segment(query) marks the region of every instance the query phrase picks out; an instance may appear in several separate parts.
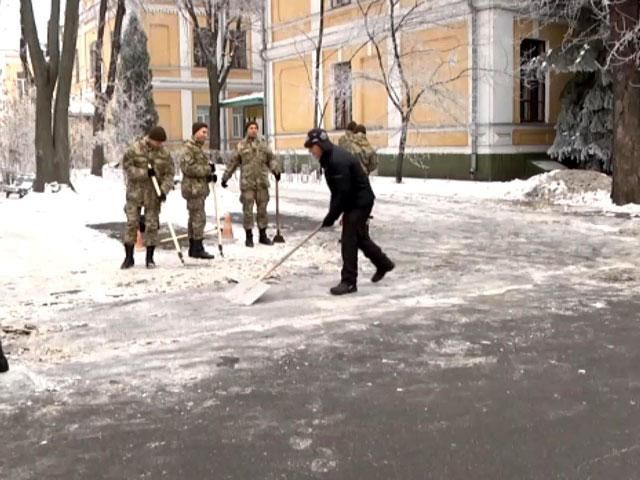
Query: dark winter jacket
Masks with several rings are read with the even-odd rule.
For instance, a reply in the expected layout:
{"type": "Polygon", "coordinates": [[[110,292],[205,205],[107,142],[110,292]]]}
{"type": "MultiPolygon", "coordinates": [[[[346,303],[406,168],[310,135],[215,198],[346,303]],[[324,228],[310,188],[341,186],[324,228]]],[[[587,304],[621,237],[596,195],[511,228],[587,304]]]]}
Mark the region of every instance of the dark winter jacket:
{"type": "Polygon", "coordinates": [[[323,223],[330,226],[339,218],[342,213],[357,209],[372,209],[375,197],[368,178],[358,160],[345,150],[328,142],[323,147],[323,154],[320,161],[331,194],[330,209],[323,223]]]}

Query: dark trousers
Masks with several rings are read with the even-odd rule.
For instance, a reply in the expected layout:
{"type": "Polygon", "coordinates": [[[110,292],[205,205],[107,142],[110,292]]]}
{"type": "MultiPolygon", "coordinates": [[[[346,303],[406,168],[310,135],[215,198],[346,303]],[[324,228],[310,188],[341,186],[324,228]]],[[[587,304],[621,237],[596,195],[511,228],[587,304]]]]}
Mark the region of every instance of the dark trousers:
{"type": "Polygon", "coordinates": [[[342,235],[341,239],[343,266],[341,274],[342,281],[351,284],[357,284],[358,268],[358,250],[361,250],[366,257],[378,268],[382,268],[388,266],[391,262],[378,245],[376,245],[370,237],[369,232],[368,220],[371,212],[371,208],[366,209],[357,209],[346,212],[343,215],[342,235]]]}

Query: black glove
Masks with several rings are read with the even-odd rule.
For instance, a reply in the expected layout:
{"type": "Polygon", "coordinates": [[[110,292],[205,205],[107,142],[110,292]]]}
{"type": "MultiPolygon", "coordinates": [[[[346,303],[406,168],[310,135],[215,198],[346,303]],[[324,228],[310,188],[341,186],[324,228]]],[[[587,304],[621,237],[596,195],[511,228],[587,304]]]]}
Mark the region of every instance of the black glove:
{"type": "Polygon", "coordinates": [[[227,182],[226,180],[222,180],[221,182],[221,186],[224,188],[227,188],[228,186],[227,182]]]}
{"type": "Polygon", "coordinates": [[[281,173],[277,172],[275,174],[274,172],[274,176],[277,183],[278,182],[281,180],[281,173]]]}
{"type": "Polygon", "coordinates": [[[218,178],[216,174],[214,172],[207,177],[208,178],[208,182],[213,182],[214,184],[217,183],[218,178]]]}
{"type": "Polygon", "coordinates": [[[334,221],[330,221],[332,220],[328,218],[330,217],[325,217],[325,218],[322,223],[322,228],[329,228],[333,226],[334,225],[334,221]]]}
{"type": "Polygon", "coordinates": [[[156,176],[156,173],[153,167],[151,166],[149,166],[148,169],[148,175],[150,178],[156,176]]]}
{"type": "Polygon", "coordinates": [[[167,198],[166,194],[163,192],[161,192],[160,197],[159,197],[161,202],[165,202],[167,198]]]}

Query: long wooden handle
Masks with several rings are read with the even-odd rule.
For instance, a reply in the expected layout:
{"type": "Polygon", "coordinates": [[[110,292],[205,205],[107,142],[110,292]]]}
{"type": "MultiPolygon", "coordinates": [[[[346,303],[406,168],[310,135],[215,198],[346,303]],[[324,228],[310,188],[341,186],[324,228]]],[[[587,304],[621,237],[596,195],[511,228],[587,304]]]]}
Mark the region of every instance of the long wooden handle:
{"type": "MultiPolygon", "coordinates": [[[[170,231],[174,246],[181,262],[184,266],[184,259],[173,227],[170,221],[166,220],[168,227],[170,231]]],[[[156,192],[158,197],[161,197],[161,191],[156,177],[155,175],[151,177],[152,183],[156,192]]],[[[150,163],[148,163],[148,169],[152,168],[150,163]]]]}
{"type": "MultiPolygon", "coordinates": [[[[161,191],[156,177],[155,175],[153,176],[151,176],[151,178],[153,185],[158,197],[162,196],[161,195],[161,191]]],[[[151,169],[152,167],[150,163],[148,163],[148,169],[151,169]]]]}
{"type": "Polygon", "coordinates": [[[257,280],[262,281],[268,277],[290,257],[299,249],[305,244],[322,229],[322,224],[320,224],[306,237],[297,245],[292,249],[283,257],[272,267],[257,280]]]}
{"type": "Polygon", "coordinates": [[[279,202],[279,181],[276,181],[275,189],[276,199],[276,220],[277,232],[280,233],[280,223],[279,202]]]}
{"type": "Polygon", "coordinates": [[[216,183],[212,181],[212,186],[211,186],[214,202],[215,215],[216,219],[218,235],[218,244],[222,246],[222,236],[218,206],[218,200],[217,196],[216,183]]]}

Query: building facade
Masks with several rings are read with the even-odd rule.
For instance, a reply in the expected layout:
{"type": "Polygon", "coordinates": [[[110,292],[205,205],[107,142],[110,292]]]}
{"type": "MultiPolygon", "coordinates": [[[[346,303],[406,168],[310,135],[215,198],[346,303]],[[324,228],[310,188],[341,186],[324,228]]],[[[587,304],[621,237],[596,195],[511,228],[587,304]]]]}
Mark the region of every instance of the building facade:
{"type": "Polygon", "coordinates": [[[305,132],[313,126],[315,89],[319,91],[321,124],[334,137],[340,136],[347,122],[353,120],[366,126],[369,139],[378,150],[381,175],[392,174],[400,137],[402,117],[387,92],[385,82],[394,87],[402,102],[405,89],[423,93],[412,115],[407,140],[409,159],[404,166],[404,175],[462,179],[501,180],[528,176],[540,172],[533,160],[546,159],[546,152],[555,137],[554,127],[560,108],[560,95],[569,76],[549,74],[542,78],[523,77],[521,68],[531,57],[560,45],[564,29],[558,25],[542,25],[518,15],[515,2],[480,0],[401,0],[395,18],[411,18],[400,30],[395,42],[382,32],[390,14],[388,3],[380,0],[326,0],[321,68],[317,86],[313,69],[320,22],[320,0],[267,0],[268,64],[267,112],[274,147],[280,152],[301,151],[305,132]],[[403,85],[397,72],[397,64],[402,65],[407,83],[403,85]],[[383,40],[375,44],[369,40],[368,32],[383,40]]]}
{"type": "MultiPolygon", "coordinates": [[[[209,89],[204,64],[195,47],[194,27],[177,6],[177,2],[154,0],[143,2],[143,7],[137,12],[147,35],[151,69],[153,74],[153,94],[161,125],[166,129],[170,144],[176,144],[191,136],[191,124],[196,121],[209,122],[209,89]]],[[[222,148],[231,148],[242,138],[244,124],[247,119],[255,119],[261,123],[263,115],[261,101],[248,105],[240,101],[238,107],[234,107],[233,98],[250,95],[263,90],[263,68],[260,52],[262,45],[262,37],[258,22],[248,22],[243,31],[244,46],[238,53],[221,98],[228,106],[221,110],[222,148]]],[[[82,0],[81,5],[80,24],[77,44],[72,103],[85,105],[93,101],[94,75],[92,65],[95,60],[94,54],[97,31],[99,0],[82,0]]],[[[108,70],[111,45],[111,32],[114,26],[113,11],[108,13],[108,25],[104,36],[103,57],[103,76],[108,70]]],[[[126,26],[126,17],[123,30],[126,26]]]]}

